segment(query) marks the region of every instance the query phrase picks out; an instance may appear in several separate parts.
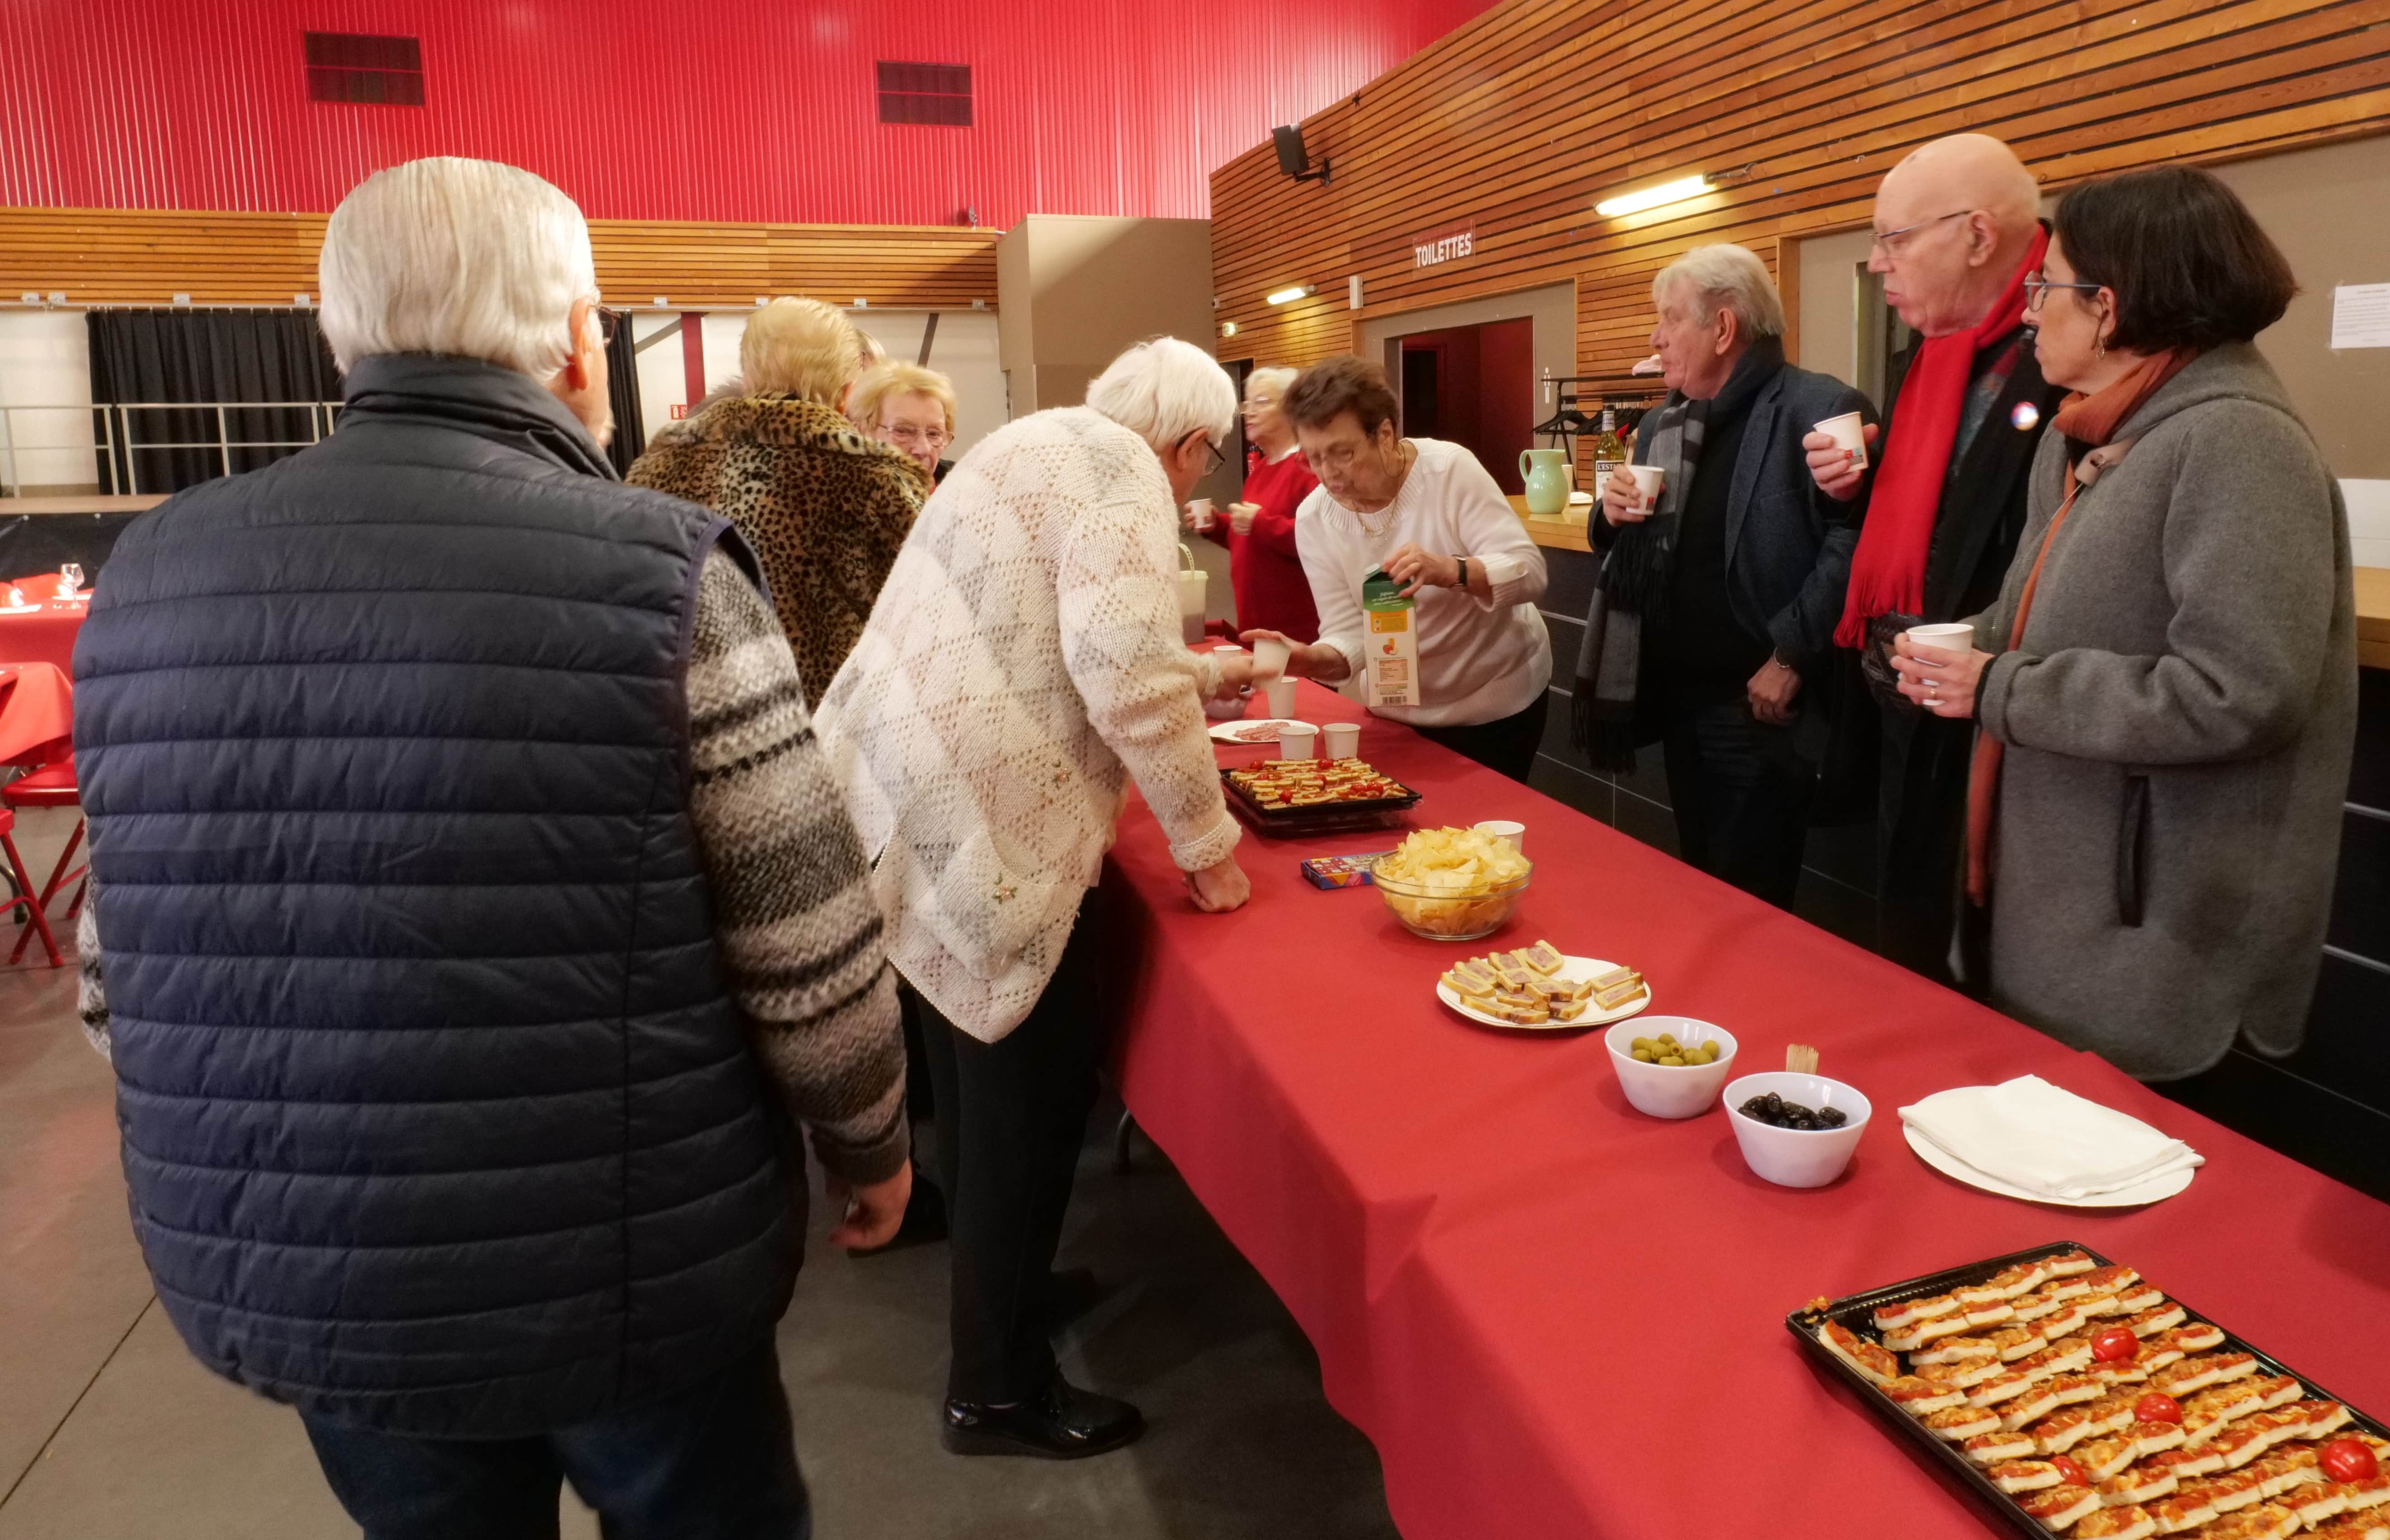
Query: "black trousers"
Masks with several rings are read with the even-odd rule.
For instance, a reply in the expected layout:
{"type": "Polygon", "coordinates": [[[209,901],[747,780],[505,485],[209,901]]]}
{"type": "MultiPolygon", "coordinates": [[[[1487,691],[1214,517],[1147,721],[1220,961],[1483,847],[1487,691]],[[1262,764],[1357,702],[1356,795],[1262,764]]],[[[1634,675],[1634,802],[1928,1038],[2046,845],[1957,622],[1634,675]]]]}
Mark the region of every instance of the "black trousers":
{"type": "Polygon", "coordinates": [[[1672,709],[1663,740],[1665,769],[1683,861],[1781,908],[1792,908],[1801,868],[1817,773],[1793,747],[1793,728],[1763,724],[1753,716],[1746,701],[1682,703],[1672,709]]]}
{"type": "MultiPolygon", "coordinates": [[[[1972,764],[1973,723],[1887,709],[1882,714],[1879,830],[1880,950],[1888,957],[1938,982],[1960,985],[1949,964],[1960,907],[1960,872],[1963,855],[1967,790],[1972,764]]],[[[1979,974],[1972,992],[1983,992],[1979,974]]]]}
{"type": "Polygon", "coordinates": [[[1547,691],[1520,712],[1484,724],[1446,726],[1416,726],[1420,735],[1517,781],[1527,782],[1544,735],[1550,697],[1547,691]]]}
{"type": "Polygon", "coordinates": [[[812,1534],[808,1500],[794,1453],[790,1417],[773,1341],[768,1338],[726,1368],[677,1395],[533,1437],[500,1440],[446,1440],[373,1431],[303,1413],[302,1418],[328,1483],[366,1540],[556,1540],[560,1483],[566,1480],[598,1515],[606,1540],[805,1540],[812,1534]]]}
{"type": "Polygon", "coordinates": [[[1054,976],[1026,1019],[996,1043],[983,1043],[947,1022],[925,998],[922,1005],[926,1056],[934,1090],[941,1178],[947,1195],[950,1231],[952,1361],[947,1394],[956,1399],[999,1405],[1027,1399],[1045,1388],[1057,1367],[1047,1327],[1048,1284],[1096,1086],[1102,1035],[1093,967],[1095,892],[1090,891],[1054,976]]]}

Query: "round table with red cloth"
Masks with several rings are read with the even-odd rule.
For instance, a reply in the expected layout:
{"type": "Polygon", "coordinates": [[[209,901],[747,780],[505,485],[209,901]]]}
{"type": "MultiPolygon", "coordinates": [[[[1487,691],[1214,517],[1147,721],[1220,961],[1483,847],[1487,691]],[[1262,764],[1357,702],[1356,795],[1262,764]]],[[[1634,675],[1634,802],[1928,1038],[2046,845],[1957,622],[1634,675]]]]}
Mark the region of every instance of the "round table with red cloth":
{"type": "MultiPolygon", "coordinates": [[[[1133,802],[1105,873],[1125,1103],[1311,1338],[1330,1402],[1376,1444],[1393,1515],[1407,1540],[1777,1535],[1849,1540],[1994,1534],[1988,1512],[1805,1357],[1781,1324],[1796,1307],[2050,1241],[2076,1241],[2141,1269],[2154,1284],[2378,1416],[2390,1403],[2390,1208],[2164,1099],[2109,1066],[1842,941],[1305,683],[1297,712],[1310,722],[1360,721],[1360,755],[1423,793],[1414,824],[1523,821],[1533,881],[1511,928],[1487,943],[1440,945],[1404,933],[1370,888],[1317,891],[1296,871],[1303,856],[1389,849],[1400,831],[1240,843],[1253,901],[1225,917],[1194,912],[1150,813],[1133,802]],[[1458,957],[1538,939],[1644,969],[1659,1013],[1724,1024],[1741,1042],[1739,1073],[1780,1067],[1788,1042],[1818,1046],[1824,1072],[1861,1088],[1876,1110],[1848,1174],[1821,1190],[1776,1188],[1747,1171],[1722,1110],[1680,1123],[1646,1118],[1623,1102],[1600,1031],[1543,1036],[1476,1028],[1437,1003],[1433,982],[1458,957]],[[1936,1174],[1906,1148],[1896,1110],[1934,1091],[2033,1073],[2181,1136],[2208,1159],[2184,1195],[2139,1211],[2068,1210],[1998,1198],[1936,1174]]],[[[1269,749],[1227,749],[1224,764],[1269,758],[1269,749]]]]}
{"type": "MultiPolygon", "coordinates": [[[[45,601],[25,612],[11,612],[0,608],[0,664],[32,661],[48,662],[71,677],[71,657],[76,635],[88,612],[88,596],[83,601],[71,604],[45,601]]],[[[5,599],[5,591],[0,589],[0,599],[5,599]]]]}
{"type": "Polygon", "coordinates": [[[67,757],[71,751],[72,717],[71,683],[63,670],[45,661],[0,664],[0,765],[36,766],[67,757]]]}

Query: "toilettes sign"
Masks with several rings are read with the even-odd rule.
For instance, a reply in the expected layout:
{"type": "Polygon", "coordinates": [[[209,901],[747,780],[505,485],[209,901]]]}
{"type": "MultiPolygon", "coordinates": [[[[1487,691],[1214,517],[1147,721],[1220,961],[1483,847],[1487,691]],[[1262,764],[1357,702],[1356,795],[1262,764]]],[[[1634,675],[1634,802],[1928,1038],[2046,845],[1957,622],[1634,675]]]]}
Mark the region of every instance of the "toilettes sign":
{"type": "Polygon", "coordinates": [[[1470,257],[1473,252],[1474,235],[1472,223],[1465,223],[1413,237],[1411,242],[1416,268],[1425,268],[1470,257]]]}

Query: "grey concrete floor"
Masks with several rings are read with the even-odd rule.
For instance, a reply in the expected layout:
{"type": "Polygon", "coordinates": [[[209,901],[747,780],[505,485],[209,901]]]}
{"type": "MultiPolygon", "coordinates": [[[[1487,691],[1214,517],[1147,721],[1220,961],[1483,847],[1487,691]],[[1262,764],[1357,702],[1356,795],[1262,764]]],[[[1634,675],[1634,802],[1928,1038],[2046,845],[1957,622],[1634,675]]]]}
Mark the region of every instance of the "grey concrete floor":
{"type": "MultiPolygon", "coordinates": [[[[1060,1264],[1093,1267],[1111,1292],[1060,1340],[1072,1379],[1138,1402],[1152,1426],[1138,1445],[1086,1462],[954,1458],[936,1445],[936,1402],[944,1380],[946,1251],[935,1244],[856,1262],[818,1243],[829,1218],[816,1201],[816,1238],[778,1342],[822,1540],[1024,1540],[1033,1536],[1195,1540],[1299,1535],[1310,1540],[1375,1540],[1393,1535],[1373,1449],[1322,1400],[1316,1360],[1298,1328],[1150,1145],[1128,1174],[1111,1172],[1106,1111],[1091,1126],[1060,1264]]],[[[126,1222],[108,1071],[75,1028],[73,969],[0,968],[0,1540],[309,1540],[357,1534],[325,1488],[295,1417],[198,1368],[157,1307],[126,1222]]],[[[19,821],[27,864],[43,875],[72,819],[42,813],[19,821]]],[[[596,1536],[596,1521],[567,1494],[562,1529],[569,1540],[596,1536]]]]}

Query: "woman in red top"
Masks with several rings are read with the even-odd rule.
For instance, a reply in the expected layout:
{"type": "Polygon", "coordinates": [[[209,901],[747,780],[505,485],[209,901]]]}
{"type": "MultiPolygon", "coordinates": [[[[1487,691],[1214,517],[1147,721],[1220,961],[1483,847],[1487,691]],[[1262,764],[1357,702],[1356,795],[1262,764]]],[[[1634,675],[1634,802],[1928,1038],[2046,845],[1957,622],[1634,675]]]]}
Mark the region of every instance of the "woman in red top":
{"type": "Polygon", "coordinates": [[[1216,520],[1207,536],[1228,549],[1239,630],[1269,629],[1305,643],[1317,641],[1318,621],[1309,584],[1298,555],[1295,539],[1295,512],[1319,482],[1303,458],[1292,428],[1279,410],[1280,396],[1298,373],[1290,367],[1256,368],[1247,379],[1241,413],[1249,449],[1242,503],[1231,507],[1226,522],[1216,520]]]}

